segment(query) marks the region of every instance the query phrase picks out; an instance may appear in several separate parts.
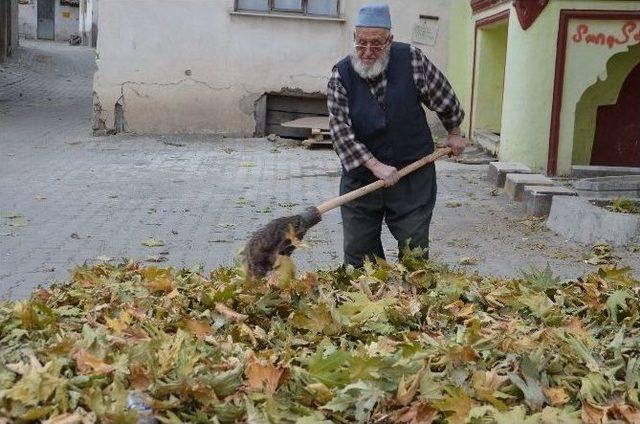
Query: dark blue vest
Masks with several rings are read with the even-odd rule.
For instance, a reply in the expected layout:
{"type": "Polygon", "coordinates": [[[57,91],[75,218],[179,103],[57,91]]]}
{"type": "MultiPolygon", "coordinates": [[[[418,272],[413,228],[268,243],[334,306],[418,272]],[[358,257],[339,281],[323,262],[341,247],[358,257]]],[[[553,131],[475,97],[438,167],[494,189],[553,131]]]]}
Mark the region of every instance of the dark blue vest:
{"type": "MultiPolygon", "coordinates": [[[[391,47],[389,65],[387,71],[387,84],[384,101],[382,105],[377,101],[366,81],[359,76],[353,68],[350,57],[343,58],[336,66],[349,99],[349,112],[356,139],[365,144],[374,156],[383,163],[400,168],[416,160],[433,152],[434,148],[432,137],[413,76],[411,51],[409,44],[394,42],[391,47]]],[[[365,180],[374,180],[373,174],[363,165],[351,171],[342,170],[346,175],[365,180]]]]}

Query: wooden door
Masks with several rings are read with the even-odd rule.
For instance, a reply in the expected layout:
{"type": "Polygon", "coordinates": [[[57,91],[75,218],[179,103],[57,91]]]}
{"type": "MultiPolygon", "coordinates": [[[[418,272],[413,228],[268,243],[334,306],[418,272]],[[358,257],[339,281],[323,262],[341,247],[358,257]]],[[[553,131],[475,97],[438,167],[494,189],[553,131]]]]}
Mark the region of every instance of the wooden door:
{"type": "Polygon", "coordinates": [[[595,136],[591,159],[591,165],[616,166],[625,166],[640,167],[640,63],[630,73],[623,84],[616,104],[600,106],[597,113],[595,136]]]}

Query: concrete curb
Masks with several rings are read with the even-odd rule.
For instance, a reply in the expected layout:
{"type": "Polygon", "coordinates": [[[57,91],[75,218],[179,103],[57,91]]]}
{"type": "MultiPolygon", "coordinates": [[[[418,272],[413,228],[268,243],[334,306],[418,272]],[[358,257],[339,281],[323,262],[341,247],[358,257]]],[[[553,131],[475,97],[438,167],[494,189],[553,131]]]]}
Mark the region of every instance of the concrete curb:
{"type": "Polygon", "coordinates": [[[574,241],[590,245],[603,241],[615,246],[623,246],[638,242],[640,238],[640,215],[615,213],[594,205],[590,202],[595,199],[571,196],[555,196],[552,201],[551,210],[546,224],[548,228],[556,233],[574,241]]]}

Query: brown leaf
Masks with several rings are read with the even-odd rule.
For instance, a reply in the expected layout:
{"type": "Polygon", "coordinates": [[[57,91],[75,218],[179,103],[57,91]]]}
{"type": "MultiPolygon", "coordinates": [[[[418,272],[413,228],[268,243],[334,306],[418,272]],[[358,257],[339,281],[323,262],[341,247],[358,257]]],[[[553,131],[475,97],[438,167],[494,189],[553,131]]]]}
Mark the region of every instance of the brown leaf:
{"type": "Polygon", "coordinates": [[[564,323],[564,328],[568,330],[572,333],[576,335],[580,338],[584,340],[590,340],[591,336],[589,332],[585,329],[580,319],[576,317],[569,317],[564,323]]]}
{"type": "Polygon", "coordinates": [[[451,352],[450,358],[451,362],[455,365],[459,365],[470,362],[475,362],[478,357],[476,352],[470,345],[466,345],[462,347],[455,347],[451,352]]]}
{"type": "Polygon", "coordinates": [[[183,322],[184,328],[189,332],[195,335],[196,337],[201,338],[206,336],[212,334],[214,330],[208,322],[202,320],[186,319],[183,322]]]}
{"type": "Polygon", "coordinates": [[[304,273],[300,279],[300,284],[308,290],[309,290],[317,286],[318,284],[318,277],[317,273],[309,272],[308,271],[304,273]]]}
{"type": "Polygon", "coordinates": [[[411,382],[407,385],[404,375],[402,376],[398,386],[396,397],[397,401],[403,406],[409,405],[415,396],[421,380],[424,375],[426,368],[424,368],[409,380],[411,382]]]}
{"type": "Polygon", "coordinates": [[[603,423],[606,415],[607,409],[602,407],[594,406],[584,401],[582,404],[581,416],[584,424],[599,424],[603,423]]]}
{"type": "Polygon", "coordinates": [[[447,310],[457,319],[455,320],[461,321],[468,318],[473,314],[474,304],[472,303],[465,304],[463,301],[458,300],[443,308],[447,310]]]}
{"type": "Polygon", "coordinates": [[[111,372],[114,368],[98,358],[92,355],[83,349],[76,351],[72,356],[75,360],[77,369],[80,374],[107,374],[111,372]]]}
{"type": "Polygon", "coordinates": [[[624,404],[615,404],[609,409],[609,413],[617,420],[624,420],[631,424],[640,424],[640,410],[632,406],[624,404]]]}
{"type": "Polygon", "coordinates": [[[473,385],[474,389],[486,388],[493,392],[500,389],[509,379],[507,376],[503,376],[498,374],[496,370],[490,370],[492,371],[480,372],[475,372],[473,376],[473,385]]]}
{"type": "Polygon", "coordinates": [[[246,369],[245,367],[246,386],[249,391],[264,391],[268,393],[274,393],[277,389],[284,370],[283,368],[277,367],[270,363],[262,363],[253,355],[249,360],[246,369]]]}
{"type": "Polygon", "coordinates": [[[432,407],[422,402],[411,404],[410,407],[401,409],[393,418],[393,422],[396,422],[410,424],[431,424],[437,418],[438,411],[432,407]]]}
{"type": "Polygon", "coordinates": [[[154,380],[146,366],[147,365],[138,364],[131,367],[130,372],[130,377],[129,379],[132,386],[137,390],[145,390],[152,384],[154,380]]]}
{"type": "Polygon", "coordinates": [[[563,387],[556,387],[552,388],[543,388],[543,392],[552,406],[561,406],[565,404],[569,401],[569,397],[565,391],[563,387]]]}
{"type": "Polygon", "coordinates": [[[248,315],[241,314],[221,303],[215,303],[215,311],[226,317],[229,321],[234,322],[242,322],[248,319],[248,315]]]}

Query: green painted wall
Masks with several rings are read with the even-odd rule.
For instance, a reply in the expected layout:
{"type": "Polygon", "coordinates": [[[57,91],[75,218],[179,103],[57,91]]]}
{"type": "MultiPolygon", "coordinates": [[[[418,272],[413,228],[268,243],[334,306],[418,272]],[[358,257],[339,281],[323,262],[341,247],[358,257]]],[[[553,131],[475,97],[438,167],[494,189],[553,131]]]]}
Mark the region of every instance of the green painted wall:
{"type": "Polygon", "coordinates": [[[556,42],[558,27],[558,8],[554,6],[555,1],[550,3],[530,28],[525,32],[521,27],[512,8],[509,24],[509,35],[505,77],[505,93],[503,107],[503,117],[499,157],[501,161],[524,163],[536,170],[545,170],[547,161],[554,73],[556,42]]]}
{"type": "Polygon", "coordinates": [[[459,99],[466,113],[466,118],[461,129],[467,134],[469,134],[469,121],[471,90],[471,81],[473,57],[473,24],[470,3],[465,0],[453,0],[451,6],[449,33],[449,48],[447,72],[447,76],[459,99]]]}
{"type": "Polygon", "coordinates": [[[607,63],[607,74],[605,79],[599,80],[585,91],[576,106],[573,155],[573,164],[585,165],[590,163],[591,155],[596,127],[597,108],[602,105],[616,104],[623,83],[628,75],[640,62],[640,44],[631,47],[627,52],[616,53],[607,63]]]}
{"type": "MultiPolygon", "coordinates": [[[[545,171],[547,166],[558,29],[560,9],[640,10],[640,1],[607,0],[552,0],[532,26],[526,32],[521,28],[514,9],[509,2],[511,13],[508,26],[508,41],[506,57],[499,160],[524,163],[536,170],[545,171]]],[[[505,9],[503,5],[473,16],[467,0],[454,0],[452,5],[450,33],[450,48],[448,74],[468,113],[471,99],[474,22],[505,9]]],[[[566,103],[562,107],[558,174],[569,174],[574,156],[573,152],[576,106],[588,85],[584,87],[570,76],[565,79],[566,84],[564,96],[566,103]]],[[[573,67],[582,74],[595,77],[600,73],[596,66],[591,67],[585,58],[573,67]]],[[[579,157],[585,158],[584,133],[579,135],[581,141],[579,157]]],[[[583,115],[582,105],[578,112],[581,129],[585,132],[583,115]]],[[[468,117],[465,130],[470,133],[468,117]]]]}
{"type": "Polygon", "coordinates": [[[477,37],[476,80],[476,94],[474,98],[474,110],[473,124],[474,128],[479,128],[500,134],[501,128],[505,67],[507,47],[507,23],[503,22],[486,28],[479,29],[477,37]]]}

